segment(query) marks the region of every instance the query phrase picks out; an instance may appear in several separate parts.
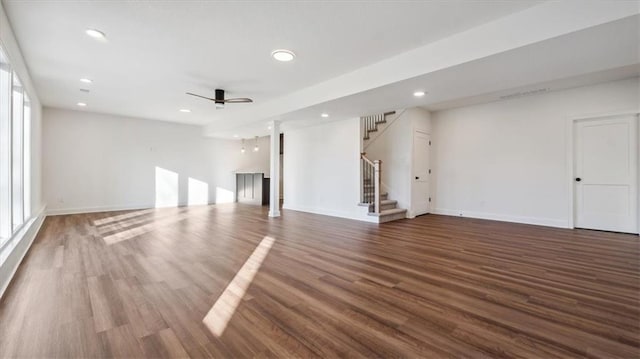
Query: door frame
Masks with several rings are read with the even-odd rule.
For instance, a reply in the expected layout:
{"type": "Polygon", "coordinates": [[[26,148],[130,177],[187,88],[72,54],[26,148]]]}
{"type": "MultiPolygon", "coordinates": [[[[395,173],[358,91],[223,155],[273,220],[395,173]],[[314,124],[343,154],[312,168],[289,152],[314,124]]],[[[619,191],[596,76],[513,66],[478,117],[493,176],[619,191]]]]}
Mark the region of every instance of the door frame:
{"type": "MultiPolygon", "coordinates": [[[[408,218],[412,219],[416,217],[414,204],[413,201],[414,189],[415,191],[414,182],[414,162],[415,138],[415,134],[418,132],[427,135],[431,141],[432,131],[420,128],[417,128],[412,126],[411,131],[411,158],[409,166],[410,170],[409,183],[410,193],[409,193],[411,201],[410,207],[408,211],[408,218]]],[[[431,197],[432,179],[431,173],[429,176],[429,197],[431,197]]],[[[428,156],[429,158],[429,166],[433,169],[432,162],[431,148],[430,147],[428,156]]],[[[432,213],[431,202],[429,205],[429,210],[426,214],[432,213]]]]}
{"type": "MultiPolygon", "coordinates": [[[[579,121],[583,121],[614,117],[627,116],[635,116],[637,123],[636,127],[638,139],[638,149],[640,152],[640,107],[634,109],[579,115],[568,116],[565,123],[566,127],[565,133],[566,153],[566,164],[565,168],[568,197],[568,228],[575,229],[575,200],[576,196],[574,183],[575,175],[575,124],[579,121]]],[[[640,156],[638,156],[638,172],[637,176],[638,186],[638,195],[636,199],[638,206],[638,218],[639,236],[640,234],[640,156]]]]}

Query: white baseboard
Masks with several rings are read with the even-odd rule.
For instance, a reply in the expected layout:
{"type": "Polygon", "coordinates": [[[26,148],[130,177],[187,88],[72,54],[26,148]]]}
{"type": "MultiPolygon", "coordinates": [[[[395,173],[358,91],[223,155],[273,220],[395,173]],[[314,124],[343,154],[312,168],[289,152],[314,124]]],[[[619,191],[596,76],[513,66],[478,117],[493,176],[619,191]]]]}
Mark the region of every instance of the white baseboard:
{"type": "MultiPolygon", "coordinates": [[[[326,210],[328,209],[317,208],[295,205],[291,205],[287,203],[283,203],[283,209],[292,210],[316,214],[329,216],[361,221],[373,223],[378,223],[377,217],[368,216],[365,212],[364,214],[359,216],[357,213],[344,211],[326,210]]],[[[368,211],[368,207],[363,207],[364,211],[368,211]]]]}
{"type": "Polygon", "coordinates": [[[9,250],[10,252],[5,260],[0,264],[0,299],[3,296],[11,281],[15,275],[19,266],[30,248],[40,229],[45,219],[45,207],[42,207],[36,216],[32,217],[29,221],[11,240],[16,242],[4,248],[4,250],[9,250]],[[9,249],[10,246],[14,248],[9,249]]]}
{"type": "MultiPolygon", "coordinates": [[[[80,214],[87,213],[110,212],[116,211],[137,210],[152,209],[157,207],[153,202],[152,204],[130,204],[120,205],[100,206],[88,207],[66,208],[49,209],[46,213],[47,216],[61,215],[80,214]]],[[[189,205],[188,203],[180,203],[176,206],[158,207],[159,208],[167,208],[201,206],[215,205],[216,203],[211,202],[206,204],[189,205]]],[[[225,202],[219,203],[224,205],[225,202]]]]}
{"type": "Polygon", "coordinates": [[[130,205],[104,206],[89,207],[69,208],[51,209],[47,210],[46,215],[50,216],[57,215],[79,214],[84,213],[109,212],[113,211],[136,210],[155,208],[155,204],[134,204],[130,205]]]}
{"type": "Polygon", "coordinates": [[[442,209],[432,209],[430,213],[435,214],[460,217],[493,220],[507,222],[527,224],[537,225],[560,228],[570,228],[569,224],[567,220],[562,220],[546,218],[532,217],[518,216],[481,212],[477,212],[460,210],[442,209]]]}

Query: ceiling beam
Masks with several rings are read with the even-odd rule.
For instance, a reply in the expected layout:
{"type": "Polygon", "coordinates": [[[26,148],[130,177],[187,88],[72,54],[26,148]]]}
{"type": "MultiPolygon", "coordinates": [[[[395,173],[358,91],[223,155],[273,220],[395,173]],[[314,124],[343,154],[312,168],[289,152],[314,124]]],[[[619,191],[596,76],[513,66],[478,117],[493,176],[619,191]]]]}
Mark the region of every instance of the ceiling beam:
{"type": "Polygon", "coordinates": [[[560,2],[552,1],[541,4],[398,55],[270,101],[258,104],[237,113],[216,115],[204,128],[204,135],[214,136],[218,133],[288,113],[322,103],[376,88],[490,56],[638,14],[640,10],[636,2],[612,2],[571,0],[560,2]]]}

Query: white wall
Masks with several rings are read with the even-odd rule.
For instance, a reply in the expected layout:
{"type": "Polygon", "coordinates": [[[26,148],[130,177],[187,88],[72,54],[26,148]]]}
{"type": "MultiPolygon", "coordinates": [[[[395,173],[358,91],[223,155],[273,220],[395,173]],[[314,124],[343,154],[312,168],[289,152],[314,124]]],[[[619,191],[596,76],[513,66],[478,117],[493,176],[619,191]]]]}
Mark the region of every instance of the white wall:
{"type": "Polygon", "coordinates": [[[570,187],[567,183],[571,166],[567,158],[568,130],[567,122],[568,118],[633,110],[637,110],[640,102],[640,81],[636,78],[538,95],[448,110],[433,113],[432,158],[435,171],[432,175],[432,201],[435,213],[502,220],[562,227],[569,227],[569,215],[570,187]]]}
{"type": "Polygon", "coordinates": [[[359,187],[360,171],[359,155],[360,145],[358,139],[360,135],[360,126],[358,118],[346,120],[329,122],[314,126],[285,131],[283,176],[284,194],[283,208],[315,213],[367,221],[376,221],[373,217],[367,216],[367,208],[357,205],[360,200],[360,191],[359,187]]]}
{"type": "Polygon", "coordinates": [[[228,202],[235,192],[235,170],[269,173],[269,140],[267,136],[259,139],[259,152],[253,152],[255,139],[247,140],[245,146],[247,150],[244,154],[240,153],[240,140],[223,140],[202,137],[202,127],[84,112],[45,108],[43,124],[43,191],[49,214],[154,207],[158,192],[170,191],[162,195],[169,199],[160,204],[171,205],[173,198],[180,205],[189,204],[189,188],[198,196],[193,190],[204,186],[208,191],[206,203],[228,202]]]}
{"type": "Polygon", "coordinates": [[[30,98],[32,111],[31,124],[31,217],[21,231],[17,233],[7,242],[5,247],[0,252],[0,296],[2,295],[21,260],[30,246],[43,220],[43,205],[41,193],[41,117],[42,107],[21,52],[1,2],[0,3],[0,44],[7,55],[13,69],[18,75],[30,98]]]}
{"type": "Polygon", "coordinates": [[[389,116],[387,124],[383,125],[377,133],[372,134],[371,139],[364,150],[370,160],[382,160],[382,175],[381,179],[383,192],[388,192],[388,198],[398,201],[398,208],[408,209],[407,216],[410,218],[414,217],[412,196],[413,134],[415,130],[431,133],[430,112],[421,108],[408,108],[410,109],[397,110],[395,115],[389,116]]]}

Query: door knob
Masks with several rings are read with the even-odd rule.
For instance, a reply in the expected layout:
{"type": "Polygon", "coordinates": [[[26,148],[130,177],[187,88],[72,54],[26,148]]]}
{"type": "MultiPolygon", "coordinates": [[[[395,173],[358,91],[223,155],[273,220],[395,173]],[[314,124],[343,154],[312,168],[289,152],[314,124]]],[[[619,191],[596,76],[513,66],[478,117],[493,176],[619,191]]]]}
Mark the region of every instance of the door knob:
{"type": "Polygon", "coordinates": [[[580,179],[582,178],[579,177],[575,178],[576,183],[577,182],[580,182],[582,180],[580,179]]]}
{"type": "Polygon", "coordinates": [[[420,178],[417,176],[414,178],[417,180],[420,178]]]}

